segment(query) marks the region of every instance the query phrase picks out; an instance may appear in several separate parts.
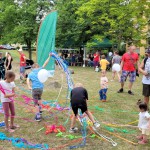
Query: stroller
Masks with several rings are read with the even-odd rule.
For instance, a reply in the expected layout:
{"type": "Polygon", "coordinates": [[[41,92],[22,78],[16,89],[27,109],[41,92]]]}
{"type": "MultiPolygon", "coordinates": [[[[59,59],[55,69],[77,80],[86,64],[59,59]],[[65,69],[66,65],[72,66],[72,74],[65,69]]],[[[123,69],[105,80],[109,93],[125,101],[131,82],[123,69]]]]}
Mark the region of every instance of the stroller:
{"type": "MultiPolygon", "coordinates": [[[[34,63],[34,61],[29,59],[28,60],[27,58],[26,63],[25,69],[27,70],[32,68],[32,66],[34,63]]],[[[25,78],[25,80],[28,76],[28,74],[26,70],[25,78]]],[[[24,80],[22,76],[21,79],[22,80],[24,80]]]]}
{"type": "Polygon", "coordinates": [[[26,60],[26,65],[25,69],[31,69],[31,67],[34,63],[34,61],[29,59],[26,60]]]}

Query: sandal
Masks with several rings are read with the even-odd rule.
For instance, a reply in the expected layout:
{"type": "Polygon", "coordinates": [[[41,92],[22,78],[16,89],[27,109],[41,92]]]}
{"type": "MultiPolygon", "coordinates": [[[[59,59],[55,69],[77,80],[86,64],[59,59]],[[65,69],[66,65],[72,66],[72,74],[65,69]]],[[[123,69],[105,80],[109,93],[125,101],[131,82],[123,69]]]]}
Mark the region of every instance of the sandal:
{"type": "Polygon", "coordinates": [[[139,140],[143,140],[143,136],[141,135],[142,136],[137,136],[138,141],[139,140]]]}
{"type": "Polygon", "coordinates": [[[139,141],[138,144],[147,144],[149,142],[146,140],[141,140],[143,141],[139,141]]]}
{"type": "Polygon", "coordinates": [[[12,133],[16,130],[10,129],[9,129],[5,128],[6,131],[10,133],[12,133]]]}
{"type": "Polygon", "coordinates": [[[20,127],[19,125],[14,125],[9,127],[11,128],[9,129],[16,129],[20,127]]]}

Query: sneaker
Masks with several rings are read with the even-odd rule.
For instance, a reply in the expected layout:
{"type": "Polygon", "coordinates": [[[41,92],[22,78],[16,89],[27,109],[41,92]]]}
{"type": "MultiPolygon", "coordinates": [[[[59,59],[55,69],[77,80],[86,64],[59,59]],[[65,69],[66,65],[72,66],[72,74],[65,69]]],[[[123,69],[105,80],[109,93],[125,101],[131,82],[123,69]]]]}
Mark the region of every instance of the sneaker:
{"type": "Polygon", "coordinates": [[[9,128],[14,130],[21,127],[18,125],[12,125],[14,126],[9,126],[11,127],[9,128]]]}
{"type": "Polygon", "coordinates": [[[69,131],[70,133],[74,133],[79,130],[78,129],[77,127],[76,127],[72,128],[71,127],[69,131]]]}
{"type": "Polygon", "coordinates": [[[95,121],[94,125],[96,128],[100,127],[100,123],[96,122],[95,121]]]}
{"type": "Polygon", "coordinates": [[[122,88],[117,92],[119,93],[123,93],[123,88],[122,88]]]}
{"type": "Polygon", "coordinates": [[[143,141],[139,141],[138,144],[147,144],[149,142],[146,140],[141,140],[143,141]]]}
{"type": "Polygon", "coordinates": [[[142,136],[137,136],[138,141],[139,140],[143,140],[143,136],[141,135],[142,136]]]}
{"type": "Polygon", "coordinates": [[[41,116],[43,111],[38,112],[40,113],[41,116]]]}
{"type": "Polygon", "coordinates": [[[133,95],[135,94],[130,90],[129,89],[128,94],[133,95]]]}
{"type": "Polygon", "coordinates": [[[106,102],[106,100],[102,100],[102,102],[106,102]]]}
{"type": "Polygon", "coordinates": [[[12,133],[16,131],[12,129],[9,129],[5,128],[6,131],[10,133],[12,133]]]}
{"type": "Polygon", "coordinates": [[[40,114],[37,114],[35,117],[35,121],[39,122],[40,120],[41,122],[41,118],[40,114]]]}

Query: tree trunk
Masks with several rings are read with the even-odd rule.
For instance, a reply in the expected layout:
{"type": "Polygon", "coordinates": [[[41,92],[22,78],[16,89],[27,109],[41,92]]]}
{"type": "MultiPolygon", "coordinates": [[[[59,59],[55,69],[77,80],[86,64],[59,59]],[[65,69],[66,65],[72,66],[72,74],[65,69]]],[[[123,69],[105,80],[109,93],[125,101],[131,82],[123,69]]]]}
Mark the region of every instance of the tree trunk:
{"type": "Polygon", "coordinates": [[[29,55],[29,59],[32,59],[32,52],[31,45],[31,41],[29,41],[28,49],[29,55]]]}
{"type": "Polygon", "coordinates": [[[27,39],[26,42],[29,54],[29,59],[32,59],[32,55],[31,44],[31,40],[29,39],[27,39]]]}

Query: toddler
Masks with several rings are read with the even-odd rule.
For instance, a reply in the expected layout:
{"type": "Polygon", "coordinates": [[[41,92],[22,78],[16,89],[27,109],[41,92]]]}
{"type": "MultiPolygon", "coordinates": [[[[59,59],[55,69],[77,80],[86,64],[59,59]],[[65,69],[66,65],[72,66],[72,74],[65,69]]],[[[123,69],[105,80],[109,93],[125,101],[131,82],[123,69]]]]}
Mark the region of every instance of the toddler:
{"type": "Polygon", "coordinates": [[[148,110],[147,104],[142,102],[142,103],[139,104],[140,113],[139,114],[139,121],[138,126],[140,130],[142,133],[141,135],[136,138],[140,141],[137,143],[142,144],[146,144],[148,142],[147,137],[149,134],[150,136],[150,115],[147,110],[148,110]]]}
{"type": "Polygon", "coordinates": [[[102,71],[101,74],[100,82],[101,88],[99,92],[100,98],[101,101],[102,99],[102,102],[106,102],[107,96],[106,94],[108,89],[108,77],[107,79],[105,71],[102,71]]]}

